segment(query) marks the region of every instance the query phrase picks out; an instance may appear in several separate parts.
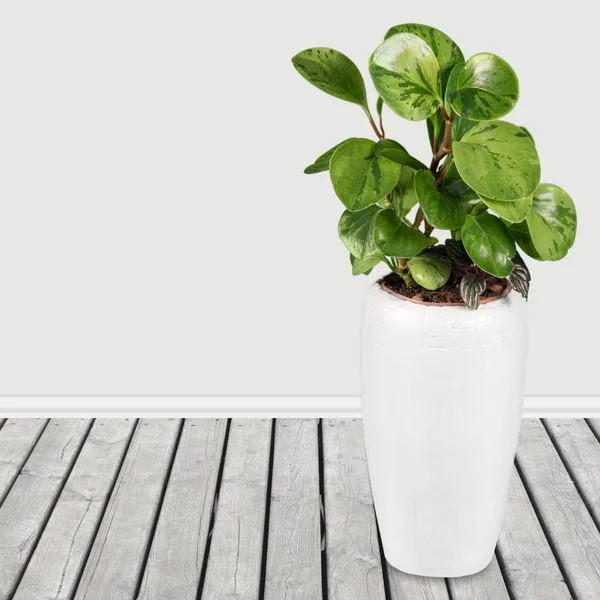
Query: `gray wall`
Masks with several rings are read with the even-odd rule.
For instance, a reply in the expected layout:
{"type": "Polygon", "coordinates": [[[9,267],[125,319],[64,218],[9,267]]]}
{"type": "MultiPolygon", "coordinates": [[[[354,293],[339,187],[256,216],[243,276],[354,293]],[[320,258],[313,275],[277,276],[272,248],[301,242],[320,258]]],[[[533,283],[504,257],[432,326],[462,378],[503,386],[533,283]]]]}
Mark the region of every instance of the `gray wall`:
{"type": "MultiPolygon", "coordinates": [[[[558,4],[515,2],[361,2],[309,0],[299,3],[269,1],[194,2],[4,2],[0,13],[0,394],[358,394],[358,332],[362,298],[371,278],[352,278],[346,251],[335,235],[342,208],[324,174],[306,178],[301,169],[324,150],[347,137],[372,135],[361,109],[326,96],[306,83],[293,70],[289,57],[306,46],[327,45],[347,53],[366,72],[367,58],[391,24],[423,21],[442,28],[460,44],[466,56],[488,50],[507,59],[521,78],[521,102],[508,119],[527,126],[536,139],[543,166],[543,179],[564,186],[577,202],[580,224],[577,245],[561,264],[532,263],[528,394],[600,394],[595,351],[600,331],[596,306],[600,295],[596,238],[600,219],[595,152],[598,142],[597,26],[593,4],[579,0],[558,4]]],[[[424,123],[408,123],[387,113],[385,130],[425,161],[429,152],[424,123]]]]}

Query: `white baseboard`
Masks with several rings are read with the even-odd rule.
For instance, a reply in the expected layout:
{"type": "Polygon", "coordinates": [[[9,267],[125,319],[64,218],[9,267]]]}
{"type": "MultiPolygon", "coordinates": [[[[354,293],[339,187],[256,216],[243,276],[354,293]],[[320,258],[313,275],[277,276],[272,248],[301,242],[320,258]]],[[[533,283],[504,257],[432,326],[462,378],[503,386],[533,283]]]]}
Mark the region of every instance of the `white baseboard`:
{"type": "MultiPolygon", "coordinates": [[[[0,396],[0,417],[143,417],[225,417],[280,418],[319,417],[325,418],[340,417],[360,417],[360,398],[356,396],[157,396],[0,396]]],[[[527,396],[524,405],[524,417],[558,417],[569,418],[600,417],[600,396],[527,396]]]]}

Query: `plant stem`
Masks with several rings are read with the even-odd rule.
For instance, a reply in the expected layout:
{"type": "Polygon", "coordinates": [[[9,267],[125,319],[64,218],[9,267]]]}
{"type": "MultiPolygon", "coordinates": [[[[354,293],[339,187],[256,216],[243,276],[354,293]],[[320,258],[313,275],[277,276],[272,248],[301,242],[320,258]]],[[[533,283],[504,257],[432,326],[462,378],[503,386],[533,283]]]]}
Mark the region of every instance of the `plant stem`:
{"type": "Polygon", "coordinates": [[[383,126],[382,113],[380,113],[379,116],[379,126],[382,139],[383,138],[385,138],[385,131],[383,126]]]}
{"type": "Polygon", "coordinates": [[[371,113],[367,110],[364,111],[367,115],[369,121],[378,139],[383,139],[384,135],[384,134],[379,131],[372,117],[371,113]]]}
{"type": "Polygon", "coordinates": [[[415,216],[415,219],[413,225],[413,229],[419,229],[420,226],[424,219],[424,212],[423,214],[422,208],[419,207],[415,216]]]}
{"type": "Polygon", "coordinates": [[[435,174],[438,168],[440,162],[447,154],[451,153],[453,113],[450,117],[443,106],[439,106],[445,121],[445,125],[443,141],[441,147],[435,152],[429,169],[435,174]]]}
{"type": "Polygon", "coordinates": [[[454,162],[454,159],[452,159],[441,168],[443,169],[440,170],[434,183],[437,188],[440,185],[443,180],[445,175],[454,162]]]}

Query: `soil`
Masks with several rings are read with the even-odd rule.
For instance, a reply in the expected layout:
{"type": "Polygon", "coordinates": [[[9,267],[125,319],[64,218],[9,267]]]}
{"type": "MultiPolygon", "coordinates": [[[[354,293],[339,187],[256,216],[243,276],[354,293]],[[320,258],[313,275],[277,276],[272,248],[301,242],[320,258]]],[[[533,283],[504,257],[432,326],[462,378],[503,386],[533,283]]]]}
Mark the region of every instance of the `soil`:
{"type": "MultiPolygon", "coordinates": [[[[455,271],[451,275],[446,284],[440,288],[432,291],[416,286],[408,286],[398,274],[394,273],[390,273],[381,279],[382,286],[388,290],[415,301],[430,303],[447,303],[465,305],[460,293],[459,287],[462,274],[455,271]]],[[[504,293],[508,285],[507,280],[488,276],[487,281],[488,285],[485,291],[481,296],[482,300],[488,298],[499,297],[504,293]]]]}

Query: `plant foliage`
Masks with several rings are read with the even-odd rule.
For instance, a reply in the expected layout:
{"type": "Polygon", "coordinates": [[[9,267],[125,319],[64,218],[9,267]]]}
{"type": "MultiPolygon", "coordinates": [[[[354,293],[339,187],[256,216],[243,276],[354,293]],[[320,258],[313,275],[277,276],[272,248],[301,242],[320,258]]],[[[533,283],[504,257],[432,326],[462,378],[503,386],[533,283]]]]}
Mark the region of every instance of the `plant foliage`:
{"type": "Polygon", "coordinates": [[[410,23],[392,26],[369,58],[369,72],[377,93],[376,124],[369,109],[365,82],[357,66],[345,55],[328,47],[303,50],[292,59],[294,67],[309,82],[329,95],[356,104],[364,110],[377,139],[348,138],[326,151],[304,170],[308,174],[328,171],[335,192],[346,209],[339,222],[339,235],[350,254],[353,275],[366,274],[383,261],[410,284],[434,291],[447,283],[454,272],[460,275],[457,285],[466,305],[475,310],[487,288],[507,278],[515,289],[527,299],[531,275],[516,247],[535,260],[554,261],[564,258],[576,239],[577,217],[572,198],[558,185],[540,182],[541,170],[536,144],[527,128],[503,120],[519,99],[519,82],[513,69],[505,60],[491,53],[479,53],[465,60],[460,48],[445,33],[426,25],[410,23]],[[429,168],[400,143],[385,136],[383,125],[384,106],[409,121],[426,121],[432,155],[429,168]],[[434,229],[445,231],[448,237],[444,246],[437,245],[434,229]]]}

